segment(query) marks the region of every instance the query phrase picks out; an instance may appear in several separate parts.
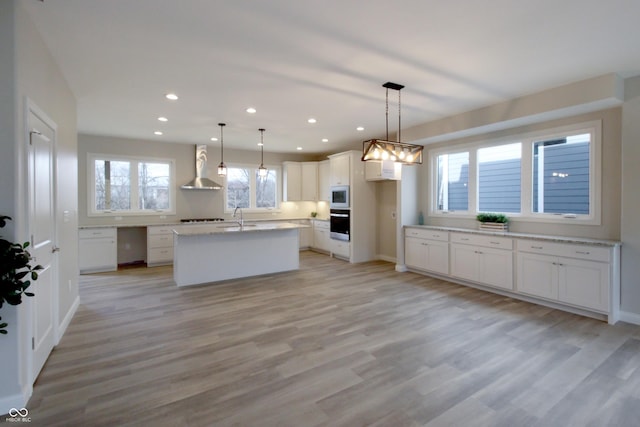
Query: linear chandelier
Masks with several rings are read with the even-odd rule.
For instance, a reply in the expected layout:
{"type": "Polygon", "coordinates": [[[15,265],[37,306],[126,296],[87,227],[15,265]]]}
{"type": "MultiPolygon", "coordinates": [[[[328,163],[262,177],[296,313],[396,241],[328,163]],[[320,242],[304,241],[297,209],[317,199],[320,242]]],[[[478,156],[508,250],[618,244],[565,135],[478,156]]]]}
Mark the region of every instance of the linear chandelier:
{"type": "Polygon", "coordinates": [[[362,161],[375,161],[388,160],[404,164],[422,164],[422,158],[423,146],[407,143],[400,142],[401,138],[401,100],[400,91],[404,86],[396,83],[388,82],[382,85],[386,90],[386,140],[374,139],[363,141],[363,150],[362,161]],[[398,90],[398,132],[397,137],[398,141],[389,141],[388,113],[389,95],[389,89],[398,90]]]}

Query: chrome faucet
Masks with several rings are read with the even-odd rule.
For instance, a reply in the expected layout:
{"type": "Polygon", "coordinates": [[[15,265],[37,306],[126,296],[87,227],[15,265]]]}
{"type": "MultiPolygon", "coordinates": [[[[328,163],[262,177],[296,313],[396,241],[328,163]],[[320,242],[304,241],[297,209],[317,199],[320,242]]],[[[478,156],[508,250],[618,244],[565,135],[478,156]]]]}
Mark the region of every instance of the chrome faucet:
{"type": "Polygon", "coordinates": [[[241,220],[237,221],[240,227],[241,227],[244,225],[242,209],[240,207],[236,207],[233,213],[233,218],[236,218],[236,214],[239,209],[240,211],[240,219],[241,220]]]}

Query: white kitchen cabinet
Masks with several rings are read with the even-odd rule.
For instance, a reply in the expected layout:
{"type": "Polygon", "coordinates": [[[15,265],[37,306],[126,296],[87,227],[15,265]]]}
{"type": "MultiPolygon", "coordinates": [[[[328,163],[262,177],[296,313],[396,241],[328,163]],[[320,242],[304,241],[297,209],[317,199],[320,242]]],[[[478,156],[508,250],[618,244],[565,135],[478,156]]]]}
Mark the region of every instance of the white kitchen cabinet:
{"type": "Polygon", "coordinates": [[[451,244],[450,248],[451,264],[451,275],[457,277],[479,283],[511,290],[513,289],[513,240],[508,238],[461,233],[451,233],[451,244]]]}
{"type": "Polygon", "coordinates": [[[313,226],[313,248],[327,253],[331,251],[330,242],[330,228],[329,221],[323,220],[312,220],[313,226]]]}
{"type": "Polygon", "coordinates": [[[369,181],[394,180],[400,180],[401,176],[402,164],[389,160],[385,161],[379,160],[381,161],[369,161],[365,162],[365,179],[369,181]]]}
{"type": "Polygon", "coordinates": [[[347,152],[348,153],[342,153],[330,156],[330,185],[350,185],[351,153],[347,152]]]}
{"type": "Polygon", "coordinates": [[[301,179],[302,183],[301,194],[301,200],[306,201],[318,201],[318,162],[303,162],[301,165],[301,179]]]}
{"type": "Polygon", "coordinates": [[[283,180],[284,185],[283,192],[283,201],[302,201],[302,165],[298,162],[283,162],[283,169],[284,173],[283,180]]]}
{"type": "Polygon", "coordinates": [[[168,265],[173,263],[173,230],[176,226],[147,226],[147,266],[150,267],[162,265],[168,265]]]}
{"type": "Polygon", "coordinates": [[[324,161],[318,162],[318,201],[330,202],[330,168],[329,159],[324,161]]]}
{"type": "Polygon", "coordinates": [[[318,198],[318,166],[317,162],[284,162],[283,197],[283,201],[316,201],[318,198]]]}
{"type": "Polygon", "coordinates": [[[117,230],[115,227],[107,228],[102,227],[100,228],[88,228],[79,230],[79,269],[81,274],[98,272],[117,271],[117,230]]]}
{"type": "Polygon", "coordinates": [[[519,243],[517,260],[518,266],[517,288],[519,292],[594,310],[605,312],[609,311],[611,280],[611,268],[607,249],[580,245],[566,245],[535,241],[524,241],[519,243]],[[557,255],[570,255],[571,257],[557,255]]]}
{"type": "Polygon", "coordinates": [[[307,226],[303,228],[299,228],[299,249],[308,249],[312,246],[313,238],[313,230],[311,225],[310,220],[296,220],[294,221],[288,221],[290,222],[307,226]]]}
{"type": "Polygon", "coordinates": [[[350,249],[350,242],[332,239],[330,239],[330,246],[332,255],[349,260],[351,256],[350,249]]]}
{"type": "Polygon", "coordinates": [[[449,236],[448,232],[435,231],[429,230],[407,229],[405,232],[405,264],[409,267],[444,274],[449,274],[449,246],[448,242],[449,236]]]}

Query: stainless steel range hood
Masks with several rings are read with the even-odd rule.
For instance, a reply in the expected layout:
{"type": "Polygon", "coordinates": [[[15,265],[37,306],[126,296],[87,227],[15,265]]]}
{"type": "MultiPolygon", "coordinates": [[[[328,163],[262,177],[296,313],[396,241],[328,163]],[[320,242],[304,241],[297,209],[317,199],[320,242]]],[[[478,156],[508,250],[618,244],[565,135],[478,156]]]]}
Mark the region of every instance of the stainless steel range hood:
{"type": "Polygon", "coordinates": [[[195,158],[196,162],[196,177],[186,184],[181,186],[182,189],[207,190],[218,190],[224,188],[219,184],[206,177],[207,163],[207,145],[197,145],[196,148],[195,158]]]}

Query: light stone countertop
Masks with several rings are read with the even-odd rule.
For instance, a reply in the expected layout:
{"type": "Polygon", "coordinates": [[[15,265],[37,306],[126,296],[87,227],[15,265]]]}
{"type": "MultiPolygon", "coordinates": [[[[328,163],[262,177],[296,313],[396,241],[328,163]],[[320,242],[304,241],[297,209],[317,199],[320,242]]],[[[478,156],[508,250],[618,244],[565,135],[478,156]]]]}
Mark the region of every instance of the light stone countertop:
{"type": "MultiPolygon", "coordinates": [[[[187,222],[185,223],[177,221],[173,221],[153,223],[123,224],[111,224],[89,225],[82,225],[78,226],[78,229],[104,228],[130,228],[156,226],[187,226],[191,227],[196,226],[217,224],[221,225],[225,224],[230,225],[238,222],[232,219],[222,221],[196,222],[187,222]]],[[[321,218],[303,217],[301,218],[266,219],[254,219],[246,220],[246,222],[256,223],[263,222],[284,222],[306,220],[312,220],[329,221],[329,218],[321,218]]]]}
{"type": "Polygon", "coordinates": [[[258,232],[293,229],[305,228],[309,228],[308,225],[285,222],[257,223],[253,222],[248,222],[241,226],[236,223],[229,222],[227,223],[196,225],[173,230],[174,234],[178,236],[188,236],[201,235],[222,234],[256,232],[258,232]]]}
{"type": "Polygon", "coordinates": [[[611,247],[619,246],[623,243],[619,241],[572,237],[562,236],[544,235],[524,233],[506,232],[481,230],[449,227],[424,225],[405,225],[404,228],[411,228],[435,230],[474,234],[516,238],[554,242],[580,244],[600,246],[611,247]]]}

